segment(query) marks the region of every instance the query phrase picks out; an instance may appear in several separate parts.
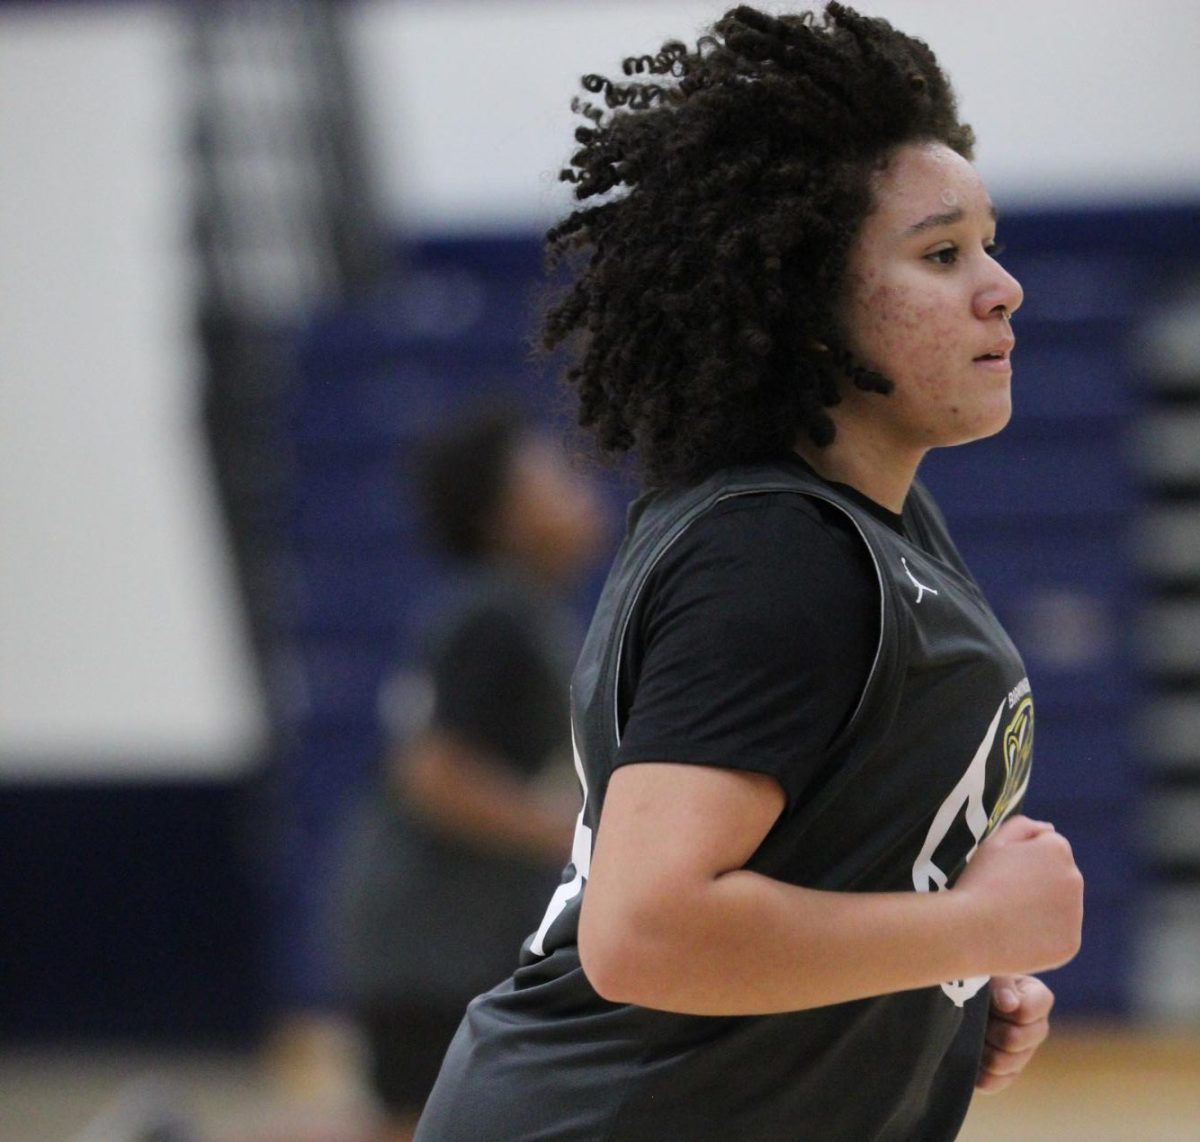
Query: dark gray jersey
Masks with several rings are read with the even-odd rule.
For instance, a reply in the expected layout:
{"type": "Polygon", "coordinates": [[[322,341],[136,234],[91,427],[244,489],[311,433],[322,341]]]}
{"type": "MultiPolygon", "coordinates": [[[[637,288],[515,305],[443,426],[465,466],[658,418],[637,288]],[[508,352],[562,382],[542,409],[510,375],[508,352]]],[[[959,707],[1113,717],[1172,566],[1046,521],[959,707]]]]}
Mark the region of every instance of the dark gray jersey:
{"type": "Polygon", "coordinates": [[[845,515],[868,550],[879,588],[879,642],[858,704],[820,757],[795,757],[804,781],[780,780],[797,793],[747,866],[788,883],[839,891],[939,891],[951,885],[984,836],[1019,804],[1027,784],[1032,753],[1033,705],[1021,660],[953,547],[937,508],[918,484],[908,496],[901,535],[845,491],[821,481],[797,463],[725,471],[688,491],[650,496],[634,507],[629,530],[599,602],[573,681],[573,728],[577,764],[585,794],[571,862],[512,979],[471,1004],[417,1136],[424,1142],[566,1139],[618,1142],[735,1138],[741,1140],[947,1140],[956,1137],[971,1097],[987,1011],[985,979],[946,981],[944,985],[802,1012],[746,1017],[685,1016],[606,1002],[593,992],[579,965],[576,934],[595,828],[620,747],[627,696],[636,685],[638,622],[656,566],[689,527],[728,499],[788,493],[817,498],[845,515]]]}

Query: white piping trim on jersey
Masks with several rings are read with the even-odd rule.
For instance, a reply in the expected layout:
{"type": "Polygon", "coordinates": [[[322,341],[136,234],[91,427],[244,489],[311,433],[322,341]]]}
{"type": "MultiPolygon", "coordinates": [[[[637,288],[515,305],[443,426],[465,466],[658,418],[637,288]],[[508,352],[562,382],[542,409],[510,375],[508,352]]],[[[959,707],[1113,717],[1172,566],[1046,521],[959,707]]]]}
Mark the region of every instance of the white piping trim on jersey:
{"type": "Polygon", "coordinates": [[[803,495],[822,500],[842,512],[856,529],[872,560],[880,593],[880,630],[873,661],[855,707],[845,726],[850,726],[857,718],[863,706],[881,658],[884,641],[886,598],[883,571],[865,532],[851,512],[833,499],[819,492],[788,487],[770,487],[729,492],[717,497],[701,513],[687,519],[669,539],[646,569],[631,598],[623,621],[617,648],[613,682],[612,707],[614,734],[618,748],[621,740],[618,708],[621,666],[628,627],[642,590],[655,567],[692,524],[703,514],[724,501],[745,496],[787,492],[803,495]]]}
{"type": "MultiPolygon", "coordinates": [[[[613,679],[612,710],[615,743],[619,747],[621,738],[618,706],[619,702],[619,684],[624,645],[629,625],[639,597],[655,567],[699,516],[685,519],[646,568],[630,598],[622,624],[616,650],[615,667],[613,679]]],[[[725,499],[738,493],[734,493],[713,501],[709,508],[725,499]]]]}
{"type": "Polygon", "coordinates": [[[572,879],[559,885],[553,894],[530,945],[530,951],[541,959],[545,957],[545,940],[550,929],[574,898],[579,895],[590,874],[590,864],[592,851],[593,831],[585,822],[590,792],[576,740],[574,717],[572,713],[570,728],[574,765],[583,795],[583,800],[577,818],[572,842],[571,857],[574,873],[572,879]]]}
{"type": "Polygon", "coordinates": [[[880,613],[880,629],[874,658],[855,707],[850,717],[845,724],[847,728],[856,721],[866,701],[867,695],[882,656],[886,621],[886,590],[883,570],[865,531],[849,510],[833,499],[818,492],[803,492],[829,504],[842,512],[855,528],[870,556],[875,570],[879,592],[880,613]]]}

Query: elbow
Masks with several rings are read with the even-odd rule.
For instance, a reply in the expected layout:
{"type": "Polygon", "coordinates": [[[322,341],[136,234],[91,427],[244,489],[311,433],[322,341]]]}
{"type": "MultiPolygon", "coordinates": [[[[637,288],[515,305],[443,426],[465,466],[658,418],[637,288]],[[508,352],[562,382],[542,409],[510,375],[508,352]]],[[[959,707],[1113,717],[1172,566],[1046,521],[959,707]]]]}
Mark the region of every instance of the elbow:
{"type": "Polygon", "coordinates": [[[655,989],[646,986],[646,980],[638,978],[630,958],[620,956],[585,954],[581,946],[581,961],[584,973],[593,991],[602,999],[612,1004],[631,1005],[653,1008],[663,1008],[667,1005],[655,989]]]}
{"type": "Polygon", "coordinates": [[[585,895],[579,926],[578,947],[581,965],[589,983],[599,996],[609,1002],[659,1008],[669,1007],[671,1000],[670,980],[660,965],[678,963],[678,959],[671,954],[669,932],[660,923],[630,914],[605,914],[602,907],[590,908],[585,895]]]}
{"type": "Polygon", "coordinates": [[[593,991],[602,999],[613,1004],[633,1003],[632,998],[620,976],[619,967],[609,958],[597,955],[585,949],[585,945],[581,941],[580,948],[580,959],[584,974],[593,991]]]}
{"type": "Polygon", "coordinates": [[[626,930],[624,926],[598,922],[595,918],[595,909],[588,909],[585,892],[585,903],[579,920],[578,947],[582,969],[590,985],[602,999],[614,1003],[636,1003],[631,977],[631,967],[638,957],[635,934],[626,930]]]}

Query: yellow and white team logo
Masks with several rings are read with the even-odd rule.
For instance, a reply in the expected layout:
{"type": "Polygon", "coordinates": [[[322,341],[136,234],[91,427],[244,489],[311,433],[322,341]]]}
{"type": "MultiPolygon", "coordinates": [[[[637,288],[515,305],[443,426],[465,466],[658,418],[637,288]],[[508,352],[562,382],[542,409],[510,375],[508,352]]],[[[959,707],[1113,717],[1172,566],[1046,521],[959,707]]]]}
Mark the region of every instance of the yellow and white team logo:
{"type": "MultiPolygon", "coordinates": [[[[937,811],[912,870],[913,885],[918,892],[926,892],[945,889],[954,870],[940,867],[936,859],[938,850],[961,818],[975,841],[964,860],[969,861],[983,839],[1006,819],[1023,797],[1029,781],[1033,744],[1034,708],[1026,679],[1009,696],[1001,702],[969,766],[937,811]],[[1006,708],[1014,709],[1001,738],[1005,771],[1004,784],[990,813],[986,809],[984,802],[987,762],[994,746],[1006,708]]],[[[987,976],[942,983],[942,990],[960,1007],[987,983],[987,976]]]]}
{"type": "Polygon", "coordinates": [[[1004,784],[989,819],[987,833],[991,831],[1006,819],[1024,795],[1029,781],[1033,752],[1034,724],[1034,707],[1032,697],[1027,694],[1019,700],[1015,711],[1004,732],[1002,743],[1006,774],[1004,784]]]}

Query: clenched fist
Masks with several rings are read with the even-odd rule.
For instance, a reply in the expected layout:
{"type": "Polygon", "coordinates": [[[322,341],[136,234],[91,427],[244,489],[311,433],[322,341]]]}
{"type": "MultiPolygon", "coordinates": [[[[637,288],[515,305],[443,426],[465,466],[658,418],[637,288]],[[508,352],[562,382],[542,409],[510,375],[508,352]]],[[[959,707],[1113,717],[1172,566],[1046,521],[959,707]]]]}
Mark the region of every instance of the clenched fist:
{"type": "Polygon", "coordinates": [[[1074,860],[1070,844],[1051,824],[1017,816],[1003,824],[983,842],[953,888],[968,897],[979,925],[984,970],[993,975],[1021,975],[1058,967],[1072,959],[1080,948],[1083,912],[1083,878],[1074,860]]]}

